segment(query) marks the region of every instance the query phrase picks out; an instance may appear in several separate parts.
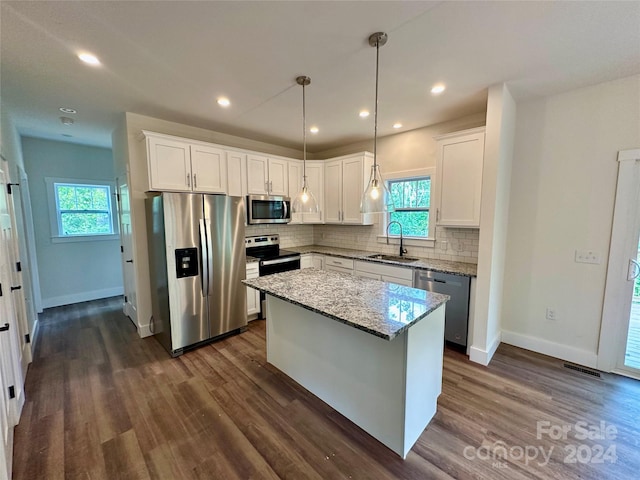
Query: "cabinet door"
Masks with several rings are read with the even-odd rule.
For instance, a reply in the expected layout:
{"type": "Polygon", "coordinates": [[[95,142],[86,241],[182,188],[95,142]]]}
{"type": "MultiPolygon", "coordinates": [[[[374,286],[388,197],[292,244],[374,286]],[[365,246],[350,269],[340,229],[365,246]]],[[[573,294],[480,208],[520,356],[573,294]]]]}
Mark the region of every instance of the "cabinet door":
{"type": "Polygon", "coordinates": [[[313,254],[312,257],[313,267],[322,270],[324,269],[324,256],[315,254],[313,254]]]}
{"type": "Polygon", "coordinates": [[[347,223],[362,224],[362,216],[360,211],[360,207],[363,191],[364,178],[363,171],[363,160],[361,156],[343,160],[343,167],[342,172],[343,184],[342,189],[343,217],[342,219],[343,223],[347,223]]]}
{"type": "Polygon", "coordinates": [[[385,282],[411,287],[413,286],[413,284],[412,280],[390,276],[385,275],[381,275],[381,280],[385,282]]]}
{"type": "Polygon", "coordinates": [[[314,267],[313,262],[312,254],[307,254],[305,255],[301,255],[300,266],[301,269],[310,268],[314,267]]]}
{"type": "Polygon", "coordinates": [[[191,145],[191,152],[192,191],[196,192],[226,194],[227,182],[226,164],[224,151],[220,149],[212,147],[197,145],[191,145]]]}
{"type": "Polygon", "coordinates": [[[319,206],[319,210],[317,214],[307,214],[303,216],[303,223],[323,223],[324,197],[324,162],[313,162],[307,161],[306,167],[307,183],[308,188],[315,197],[319,206]]]}
{"type": "Polygon", "coordinates": [[[439,203],[437,215],[437,224],[445,226],[468,227],[479,227],[484,146],[484,132],[453,137],[439,140],[438,151],[437,171],[438,193],[439,203]]]}
{"type": "Polygon", "coordinates": [[[342,161],[338,160],[325,163],[324,176],[325,176],[324,189],[324,215],[325,223],[341,223],[342,213],[342,161]]]}
{"type": "Polygon", "coordinates": [[[247,156],[247,190],[248,194],[268,194],[268,158],[251,154],[247,156]]]}
{"type": "Polygon", "coordinates": [[[188,143],[162,138],[148,137],[147,141],[148,153],[149,182],[151,190],[168,191],[191,191],[191,170],[190,147],[188,143]]]}
{"type": "Polygon", "coordinates": [[[244,197],[247,193],[246,155],[238,152],[226,152],[227,164],[227,194],[231,196],[239,196],[244,197]]]}
{"type": "Polygon", "coordinates": [[[373,273],[355,270],[354,273],[355,276],[360,277],[369,278],[377,280],[381,280],[381,275],[373,273]]]}
{"type": "MultiPolygon", "coordinates": [[[[247,293],[247,315],[252,315],[260,313],[260,292],[250,287],[246,287],[247,293]]],[[[259,275],[258,269],[248,265],[247,267],[246,276],[247,279],[253,278],[257,278],[259,275]]]]}
{"type": "MultiPolygon", "coordinates": [[[[268,166],[269,167],[268,174],[268,179],[270,187],[270,195],[280,195],[285,196],[289,195],[288,174],[288,161],[277,159],[269,159],[268,166]]],[[[295,195],[296,191],[292,194],[295,195]]]]}

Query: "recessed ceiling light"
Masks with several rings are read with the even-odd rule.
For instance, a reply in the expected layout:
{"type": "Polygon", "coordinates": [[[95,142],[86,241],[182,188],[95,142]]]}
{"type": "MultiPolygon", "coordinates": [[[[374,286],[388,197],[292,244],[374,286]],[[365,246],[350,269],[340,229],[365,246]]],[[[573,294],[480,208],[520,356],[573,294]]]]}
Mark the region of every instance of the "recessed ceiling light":
{"type": "Polygon", "coordinates": [[[228,98],[224,97],[219,97],[217,100],[217,102],[220,106],[225,107],[231,106],[230,105],[230,101],[228,98]]]}
{"type": "Polygon", "coordinates": [[[62,116],[60,118],[61,123],[68,126],[73,124],[74,122],[73,118],[62,116]]]}
{"type": "Polygon", "coordinates": [[[319,128],[316,126],[312,126],[309,131],[314,134],[317,134],[319,132],[319,128]]]}
{"type": "Polygon", "coordinates": [[[75,109],[66,107],[60,107],[59,110],[64,113],[69,114],[76,114],[77,112],[75,109]]]}
{"type": "Polygon", "coordinates": [[[431,92],[432,94],[437,95],[443,92],[445,89],[446,88],[444,84],[437,84],[432,87],[431,92]]]}
{"type": "Polygon", "coordinates": [[[394,129],[398,129],[402,127],[403,125],[400,123],[395,123],[393,126],[394,129]]]}
{"type": "Polygon", "coordinates": [[[366,110],[363,110],[359,112],[359,115],[361,118],[365,118],[369,116],[370,114],[370,112],[366,110]]]}
{"type": "Polygon", "coordinates": [[[81,53],[77,55],[79,59],[88,64],[93,66],[97,66],[101,64],[101,63],[97,57],[92,54],[88,53],[81,53]]]}

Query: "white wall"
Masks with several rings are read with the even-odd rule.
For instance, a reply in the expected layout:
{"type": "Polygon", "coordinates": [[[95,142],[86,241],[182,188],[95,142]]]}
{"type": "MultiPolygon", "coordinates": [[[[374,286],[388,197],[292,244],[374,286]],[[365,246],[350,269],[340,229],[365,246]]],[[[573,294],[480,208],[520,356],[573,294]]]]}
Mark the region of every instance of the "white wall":
{"type": "Polygon", "coordinates": [[[54,177],[114,181],[113,159],[109,149],[99,148],[27,137],[23,137],[22,146],[25,168],[29,177],[30,198],[32,206],[40,284],[44,308],[123,294],[119,239],[62,243],[52,243],[45,177],[54,177]]]}
{"type": "Polygon", "coordinates": [[[511,191],[502,316],[503,341],[588,366],[595,366],[600,326],[618,166],[616,159],[618,150],[638,148],[640,144],[640,75],[622,79],[518,104],[516,136],[511,191]],[[599,265],[574,263],[575,249],[589,249],[598,252],[603,260],[599,265]],[[557,319],[553,321],[545,319],[545,307],[556,308],[557,319]]]}
{"type": "Polygon", "coordinates": [[[504,283],[504,271],[512,164],[516,109],[516,104],[504,83],[489,88],[485,137],[484,161],[482,175],[482,195],[478,263],[478,274],[475,292],[474,316],[470,322],[473,326],[472,344],[469,351],[471,360],[487,366],[500,343],[501,331],[501,312],[504,283]]]}

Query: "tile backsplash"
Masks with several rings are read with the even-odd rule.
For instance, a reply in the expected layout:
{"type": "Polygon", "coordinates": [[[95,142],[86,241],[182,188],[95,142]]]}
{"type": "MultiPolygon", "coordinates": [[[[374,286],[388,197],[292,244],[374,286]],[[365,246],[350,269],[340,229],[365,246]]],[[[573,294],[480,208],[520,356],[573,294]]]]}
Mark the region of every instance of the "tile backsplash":
{"type": "MultiPolygon", "coordinates": [[[[280,233],[281,244],[283,248],[314,244],[319,245],[356,249],[393,254],[397,253],[398,245],[394,244],[387,245],[384,241],[380,242],[378,238],[381,233],[381,227],[377,224],[366,226],[328,225],[284,225],[271,224],[267,225],[251,225],[246,227],[246,235],[260,235],[274,233],[280,233]]],[[[440,227],[436,229],[436,238],[435,247],[407,245],[408,255],[434,259],[457,261],[476,264],[478,260],[478,251],[479,229],[446,228],[440,227]]]]}
{"type": "Polygon", "coordinates": [[[280,236],[280,243],[282,248],[292,247],[297,246],[310,245],[314,243],[314,225],[308,225],[286,224],[284,225],[272,224],[264,225],[249,225],[245,227],[245,236],[273,234],[277,232],[280,236]]]}

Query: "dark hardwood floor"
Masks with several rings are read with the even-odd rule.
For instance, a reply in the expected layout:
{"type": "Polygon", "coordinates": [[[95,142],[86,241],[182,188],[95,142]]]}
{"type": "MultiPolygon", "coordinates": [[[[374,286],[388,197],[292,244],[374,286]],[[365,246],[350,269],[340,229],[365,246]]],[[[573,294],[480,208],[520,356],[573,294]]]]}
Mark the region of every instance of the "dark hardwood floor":
{"type": "Polygon", "coordinates": [[[139,339],[131,322],[121,314],[119,298],[115,298],[48,310],[41,316],[40,335],[26,385],[27,402],[15,433],[14,479],[290,479],[533,479],[637,479],[640,471],[640,381],[604,374],[599,378],[563,367],[563,362],[502,344],[488,368],[471,363],[462,353],[445,351],[443,390],[436,415],[405,461],[265,362],[265,321],[252,322],[247,331],[172,359],[153,338],[139,339]],[[580,438],[583,430],[590,430],[592,438],[580,438]]]}

